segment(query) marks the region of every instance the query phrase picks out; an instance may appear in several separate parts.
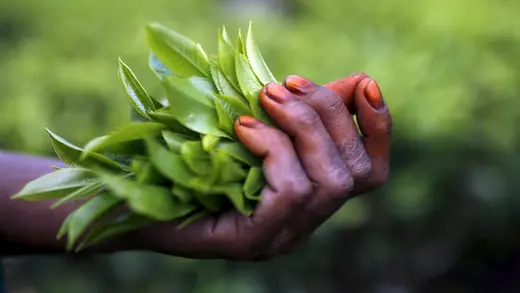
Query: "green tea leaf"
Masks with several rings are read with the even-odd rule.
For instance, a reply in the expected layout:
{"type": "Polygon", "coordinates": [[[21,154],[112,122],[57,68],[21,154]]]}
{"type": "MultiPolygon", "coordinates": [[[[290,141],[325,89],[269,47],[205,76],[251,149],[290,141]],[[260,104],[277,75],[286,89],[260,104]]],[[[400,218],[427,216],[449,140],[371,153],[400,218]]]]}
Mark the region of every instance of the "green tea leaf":
{"type": "Polygon", "coordinates": [[[11,198],[16,199],[21,199],[29,201],[34,201],[50,199],[56,199],[61,198],[93,182],[98,181],[94,173],[87,169],[79,168],[65,168],[47,174],[35,179],[24,186],[25,187],[11,198]]]}
{"type": "Polygon", "coordinates": [[[221,199],[218,195],[199,192],[194,192],[193,191],[192,196],[197,199],[198,202],[208,210],[213,212],[217,212],[221,210],[222,206],[222,202],[223,203],[221,199]]]}
{"type": "Polygon", "coordinates": [[[135,75],[129,67],[119,58],[119,64],[118,77],[125,90],[129,101],[136,111],[144,117],[148,117],[148,113],[156,110],[155,106],[152,100],[144,88],[141,84],[137,79],[135,75]]]}
{"type": "MultiPolygon", "coordinates": [[[[167,95],[182,95],[190,99],[190,100],[194,100],[209,107],[213,108],[213,95],[217,90],[215,87],[211,78],[195,77],[186,78],[182,77],[172,76],[168,76],[165,80],[169,86],[167,93],[167,95]]],[[[178,105],[171,103],[173,101],[167,96],[170,102],[172,109],[178,105]]]]}
{"type": "Polygon", "coordinates": [[[163,79],[168,76],[173,74],[173,72],[166,67],[156,56],[153,52],[150,52],[149,57],[149,66],[159,79],[163,79]]]}
{"type": "Polygon", "coordinates": [[[266,184],[265,178],[263,173],[263,169],[258,167],[252,167],[249,171],[246,179],[243,185],[243,190],[246,198],[253,200],[259,200],[260,196],[255,194],[258,194],[266,184]]]}
{"type": "Polygon", "coordinates": [[[97,244],[107,239],[123,235],[129,232],[134,231],[154,222],[147,218],[137,214],[128,212],[122,215],[120,215],[108,221],[105,221],[94,226],[92,230],[87,234],[82,242],[77,246],[76,252],[77,252],[97,244]]]}
{"type": "Polygon", "coordinates": [[[85,147],[83,151],[82,157],[86,157],[92,152],[106,148],[106,147],[122,143],[139,140],[143,140],[152,137],[158,136],[161,132],[167,128],[164,124],[153,122],[142,122],[138,123],[130,123],[125,125],[108,135],[100,137],[90,141],[85,147]]]}
{"type": "Polygon", "coordinates": [[[203,135],[202,138],[202,146],[204,150],[208,152],[214,149],[216,145],[220,142],[221,138],[221,137],[210,135],[203,135]]]}
{"type": "Polygon", "coordinates": [[[227,113],[222,102],[219,100],[215,100],[215,107],[218,117],[219,128],[226,133],[230,135],[234,135],[234,129],[233,122],[227,113]]]}
{"type": "Polygon", "coordinates": [[[191,187],[189,182],[193,181],[196,176],[187,165],[180,155],[168,151],[167,149],[157,142],[152,140],[148,140],[147,145],[150,161],[152,162],[159,172],[174,182],[174,183],[182,186],[187,188],[191,187]]]}
{"type": "Polygon", "coordinates": [[[170,110],[169,106],[149,114],[153,121],[162,123],[168,126],[169,129],[176,133],[182,134],[191,137],[196,137],[194,138],[200,137],[198,133],[186,127],[177,120],[170,110]]]}
{"type": "Polygon", "coordinates": [[[119,198],[125,200],[131,210],[138,214],[160,221],[169,221],[186,215],[194,211],[196,206],[185,203],[181,203],[171,196],[169,190],[164,187],[156,185],[148,185],[140,184],[122,177],[105,172],[98,172],[99,177],[106,185],[109,190],[113,192],[114,196],[119,198]]]}
{"type": "Polygon", "coordinates": [[[172,106],[169,108],[174,117],[181,123],[188,128],[194,131],[204,134],[209,134],[217,136],[227,137],[229,136],[218,128],[218,119],[217,114],[213,106],[209,107],[202,103],[178,92],[170,82],[170,76],[165,83],[164,83],[169,101],[172,106]]]}
{"type": "Polygon", "coordinates": [[[71,218],[68,220],[67,227],[68,242],[67,247],[68,251],[72,249],[77,240],[93,222],[117,206],[122,200],[107,193],[103,193],[89,200],[68,216],[71,218]]]}
{"type": "Polygon", "coordinates": [[[100,154],[96,153],[92,153],[88,159],[82,160],[80,159],[83,149],[76,146],[46,128],[46,130],[51,138],[51,142],[56,153],[59,159],[63,162],[71,167],[84,167],[103,166],[107,167],[111,169],[122,169],[122,166],[116,162],[100,154]]]}
{"type": "Polygon", "coordinates": [[[226,153],[231,157],[250,166],[262,167],[262,159],[254,155],[246,148],[241,143],[237,142],[221,142],[216,148],[216,150],[222,151],[226,153]]]}
{"type": "Polygon", "coordinates": [[[56,239],[59,240],[60,240],[67,234],[68,228],[69,223],[72,216],[70,213],[63,222],[57,234],[56,239]]]}
{"type": "Polygon", "coordinates": [[[211,64],[211,74],[213,82],[218,90],[218,93],[236,98],[237,99],[244,101],[245,99],[239,91],[235,89],[225,76],[223,72],[219,69],[217,65],[213,64],[211,64]]]}
{"type": "Polygon", "coordinates": [[[181,156],[184,161],[188,166],[195,174],[203,176],[209,173],[212,169],[210,157],[208,153],[202,148],[202,141],[189,141],[181,145],[181,156]]]}
{"type": "Polygon", "coordinates": [[[211,215],[211,212],[207,210],[201,210],[203,211],[196,212],[184,218],[176,228],[176,230],[178,230],[182,229],[192,223],[207,216],[211,215]]]}
{"type": "Polygon", "coordinates": [[[245,54],[245,48],[243,40],[242,33],[241,29],[238,29],[238,33],[236,43],[236,51],[235,53],[241,54],[245,54]]]}
{"type": "Polygon", "coordinates": [[[182,203],[188,203],[193,201],[193,197],[191,192],[189,189],[176,184],[172,187],[171,193],[182,203]]]}
{"type": "Polygon", "coordinates": [[[201,176],[205,175],[212,171],[212,166],[209,154],[203,149],[201,141],[189,141],[181,144],[181,156],[190,169],[196,174],[201,176]]]}
{"type": "Polygon", "coordinates": [[[236,58],[235,62],[237,77],[240,87],[242,92],[249,101],[250,103],[252,98],[256,98],[251,95],[253,92],[261,90],[263,86],[258,80],[256,76],[251,68],[249,63],[246,57],[242,54],[236,54],[236,58]]]}
{"type": "Polygon", "coordinates": [[[259,82],[251,68],[245,56],[241,54],[237,54],[236,63],[237,76],[241,88],[243,93],[248,101],[254,115],[254,117],[266,123],[271,124],[271,123],[267,115],[261,106],[259,96],[259,94],[262,89],[262,84],[259,82]]]}
{"type": "Polygon", "coordinates": [[[264,60],[253,38],[252,31],[252,22],[250,22],[247,34],[245,48],[246,55],[252,69],[256,76],[260,81],[264,85],[271,82],[277,82],[275,78],[269,69],[264,60]]]}
{"type": "Polygon", "coordinates": [[[166,143],[169,149],[175,153],[180,154],[181,152],[181,148],[183,144],[189,141],[188,139],[176,133],[169,131],[162,131],[162,136],[166,143]]]}
{"type": "Polygon", "coordinates": [[[218,63],[221,70],[226,78],[236,91],[240,91],[240,87],[237,79],[235,67],[235,52],[228,35],[225,27],[221,27],[223,28],[219,31],[218,44],[218,63]]]}
{"type": "Polygon", "coordinates": [[[147,26],[147,37],[149,45],[157,58],[169,69],[179,76],[187,77],[194,76],[204,76],[209,77],[209,64],[207,56],[201,46],[190,39],[176,32],[171,30],[160,24],[153,23],[147,26]]]}
{"type": "Polygon", "coordinates": [[[235,162],[227,153],[221,151],[217,151],[212,154],[212,161],[214,169],[213,173],[214,181],[220,184],[224,184],[241,181],[245,178],[247,174],[245,170],[243,170],[239,163],[235,162]]]}
{"type": "Polygon", "coordinates": [[[159,172],[156,169],[147,159],[142,158],[135,158],[132,162],[132,169],[136,177],[136,182],[146,184],[155,184],[160,185],[168,183],[168,180],[159,172]]]}
{"type": "Polygon", "coordinates": [[[248,216],[252,214],[253,210],[248,204],[245,200],[244,193],[243,195],[241,184],[237,184],[233,183],[234,184],[230,184],[215,186],[213,187],[211,193],[221,193],[225,194],[232,204],[233,204],[234,208],[242,214],[248,216]]]}
{"type": "Polygon", "coordinates": [[[245,115],[252,116],[253,114],[250,108],[246,104],[239,100],[235,98],[227,96],[215,94],[215,104],[218,116],[219,122],[219,127],[227,133],[234,136],[234,123],[239,116],[245,115]]]}
{"type": "Polygon", "coordinates": [[[56,208],[66,203],[88,197],[93,195],[101,190],[103,186],[102,183],[96,180],[74,191],[66,196],[62,198],[51,206],[52,209],[56,208]]]}

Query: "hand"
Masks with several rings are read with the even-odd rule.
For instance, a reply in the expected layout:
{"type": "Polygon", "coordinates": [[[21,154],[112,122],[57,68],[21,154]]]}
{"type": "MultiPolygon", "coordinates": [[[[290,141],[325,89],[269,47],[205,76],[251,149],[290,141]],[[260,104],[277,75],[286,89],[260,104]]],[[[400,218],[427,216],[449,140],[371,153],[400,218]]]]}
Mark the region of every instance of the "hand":
{"type": "Polygon", "coordinates": [[[252,216],[246,217],[232,211],[214,217],[202,219],[179,230],[173,229],[171,224],[161,224],[145,229],[140,235],[142,247],[163,253],[194,258],[222,258],[238,260],[253,260],[268,259],[290,250],[301,240],[307,237],[350,198],[384,184],[387,180],[391,130],[391,117],[377,84],[364,74],[356,74],[320,87],[301,77],[289,76],[282,85],[272,83],[265,86],[260,95],[261,104],[281,130],[266,125],[250,117],[241,116],[235,124],[235,131],[240,141],[255,155],[262,157],[267,184],[262,192],[262,198],[252,216]],[[351,115],[356,113],[362,135],[361,137],[351,115]]]}

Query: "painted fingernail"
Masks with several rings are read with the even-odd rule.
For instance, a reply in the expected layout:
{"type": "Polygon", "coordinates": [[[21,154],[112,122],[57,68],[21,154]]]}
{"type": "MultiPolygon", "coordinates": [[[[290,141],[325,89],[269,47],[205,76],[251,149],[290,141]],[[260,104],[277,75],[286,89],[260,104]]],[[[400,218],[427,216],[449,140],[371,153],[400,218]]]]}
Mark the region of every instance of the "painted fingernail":
{"type": "Polygon", "coordinates": [[[264,124],[256,119],[249,116],[240,116],[238,120],[238,124],[241,126],[249,128],[259,128],[264,126],[264,124]]]}
{"type": "Polygon", "coordinates": [[[316,87],[316,85],[312,82],[304,78],[298,76],[292,75],[286,78],[284,82],[285,87],[290,91],[296,94],[305,94],[307,93],[316,87]]]}
{"type": "Polygon", "coordinates": [[[365,95],[367,99],[367,100],[372,107],[377,110],[381,110],[385,106],[380,89],[376,82],[374,80],[370,80],[366,86],[365,89],[365,95]]]}
{"type": "Polygon", "coordinates": [[[265,92],[266,96],[278,103],[283,104],[287,104],[297,100],[296,99],[296,98],[282,86],[277,84],[271,83],[272,84],[268,84],[265,88],[265,92]]]}

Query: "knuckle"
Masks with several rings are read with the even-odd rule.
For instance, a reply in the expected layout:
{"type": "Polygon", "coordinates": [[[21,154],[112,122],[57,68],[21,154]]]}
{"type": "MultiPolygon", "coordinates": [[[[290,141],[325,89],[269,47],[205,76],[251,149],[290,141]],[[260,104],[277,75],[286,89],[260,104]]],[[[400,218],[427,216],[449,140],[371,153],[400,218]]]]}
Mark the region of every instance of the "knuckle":
{"type": "Polygon", "coordinates": [[[334,172],[336,173],[328,178],[330,178],[325,187],[327,193],[330,197],[335,198],[344,198],[350,194],[354,187],[354,180],[352,176],[349,172],[334,172]]]}
{"type": "Polygon", "coordinates": [[[299,106],[297,111],[293,111],[293,118],[298,124],[301,128],[306,129],[306,130],[315,128],[321,123],[321,119],[317,112],[309,106],[306,104],[302,103],[300,108],[299,106]]]}
{"type": "Polygon", "coordinates": [[[367,156],[366,159],[364,159],[358,162],[355,162],[351,168],[352,175],[354,179],[354,181],[367,181],[372,171],[372,164],[370,160],[369,160],[367,156]]]}
{"type": "Polygon", "coordinates": [[[287,180],[282,184],[283,188],[280,192],[284,194],[292,203],[296,205],[304,203],[308,198],[311,194],[313,189],[312,184],[309,180],[305,180],[294,178],[297,180],[287,180]]]}

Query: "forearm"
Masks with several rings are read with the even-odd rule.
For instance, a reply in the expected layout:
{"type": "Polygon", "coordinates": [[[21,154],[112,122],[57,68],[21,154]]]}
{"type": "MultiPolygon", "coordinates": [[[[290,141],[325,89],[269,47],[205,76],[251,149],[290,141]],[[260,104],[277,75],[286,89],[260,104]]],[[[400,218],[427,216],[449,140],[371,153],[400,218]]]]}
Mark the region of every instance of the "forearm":
{"type": "MultiPolygon", "coordinates": [[[[34,179],[52,171],[52,165],[63,166],[61,162],[55,159],[38,157],[4,152],[0,152],[0,241],[1,247],[8,247],[0,249],[0,255],[35,254],[64,253],[65,240],[57,241],[56,236],[63,221],[72,210],[77,206],[77,202],[54,209],[49,209],[53,201],[33,202],[28,202],[20,200],[12,200],[11,196],[21,190],[25,184],[34,179]]],[[[121,250],[127,250],[135,248],[135,241],[131,241],[132,235],[110,241],[102,246],[95,247],[87,252],[111,252],[121,250]]]]}

